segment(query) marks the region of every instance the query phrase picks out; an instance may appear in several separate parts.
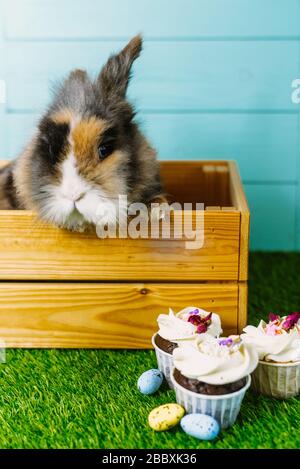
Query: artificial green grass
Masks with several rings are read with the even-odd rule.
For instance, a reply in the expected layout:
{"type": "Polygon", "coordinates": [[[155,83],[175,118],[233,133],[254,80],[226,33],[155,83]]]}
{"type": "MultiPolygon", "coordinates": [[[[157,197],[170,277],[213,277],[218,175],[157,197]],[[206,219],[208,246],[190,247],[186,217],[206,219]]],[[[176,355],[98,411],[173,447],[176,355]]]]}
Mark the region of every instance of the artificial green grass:
{"type": "MultiPolygon", "coordinates": [[[[0,365],[0,448],[237,448],[300,448],[300,398],[294,398],[287,401],[279,401],[269,398],[254,396],[249,390],[245,398],[236,425],[222,433],[214,442],[201,442],[185,434],[179,427],[168,432],[156,433],[147,426],[147,416],[151,409],[161,404],[175,401],[175,394],[164,385],[154,396],[142,396],[136,388],[136,380],[144,370],[157,367],[154,351],[52,350],[7,350],[7,363],[0,365]]],[[[249,322],[256,324],[259,318],[267,315],[269,311],[285,313],[300,310],[300,254],[251,254],[250,273],[249,322]]]]}

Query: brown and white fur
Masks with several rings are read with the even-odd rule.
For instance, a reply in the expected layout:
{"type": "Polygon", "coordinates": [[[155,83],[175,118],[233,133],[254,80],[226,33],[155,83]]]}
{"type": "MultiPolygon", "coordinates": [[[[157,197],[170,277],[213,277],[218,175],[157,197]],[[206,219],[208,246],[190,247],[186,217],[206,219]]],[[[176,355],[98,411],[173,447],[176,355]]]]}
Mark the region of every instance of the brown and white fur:
{"type": "Polygon", "coordinates": [[[103,213],[102,208],[109,214],[117,203],[119,194],[127,195],[128,202],[143,202],[148,204],[155,199],[160,200],[162,190],[156,153],[142,134],[134,120],[135,112],[126,99],[126,93],[133,61],[139,56],[142,46],[141,36],[135,36],[119,54],[110,57],[95,81],[91,80],[84,70],[73,70],[56,92],[53,102],[41,119],[33,137],[23,152],[16,160],[0,171],[0,209],[30,209],[36,211],[39,217],[58,226],[72,230],[81,231],[91,224],[97,224],[103,213]]]}

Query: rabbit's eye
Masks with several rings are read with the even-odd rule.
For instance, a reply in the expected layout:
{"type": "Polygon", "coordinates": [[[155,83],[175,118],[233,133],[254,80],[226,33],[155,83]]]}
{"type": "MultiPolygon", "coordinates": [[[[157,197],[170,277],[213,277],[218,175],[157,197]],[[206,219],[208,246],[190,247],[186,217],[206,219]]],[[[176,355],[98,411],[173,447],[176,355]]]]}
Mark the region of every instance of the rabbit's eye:
{"type": "Polygon", "coordinates": [[[107,157],[113,152],[113,148],[112,144],[101,144],[98,148],[98,153],[100,160],[104,160],[107,157]]]}

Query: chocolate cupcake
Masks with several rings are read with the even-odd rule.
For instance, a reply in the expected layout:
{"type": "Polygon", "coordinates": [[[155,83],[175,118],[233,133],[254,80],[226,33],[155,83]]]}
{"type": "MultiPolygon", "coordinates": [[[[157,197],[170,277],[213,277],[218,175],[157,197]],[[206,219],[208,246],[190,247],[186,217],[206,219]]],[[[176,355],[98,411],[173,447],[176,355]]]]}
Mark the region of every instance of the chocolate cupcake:
{"type": "Polygon", "coordinates": [[[293,313],[287,316],[281,316],[271,313],[269,316],[269,322],[261,321],[257,327],[248,325],[244,330],[243,339],[245,343],[250,344],[256,348],[259,358],[259,364],[252,376],[252,387],[255,392],[280,399],[284,399],[296,396],[300,394],[300,313],[293,313]]]}
{"type": "Polygon", "coordinates": [[[188,378],[182,374],[179,370],[175,368],[174,371],[174,379],[183,387],[191,391],[199,394],[212,395],[222,395],[231,393],[235,392],[239,390],[246,385],[247,379],[243,378],[232,383],[223,384],[219,385],[214,385],[206,383],[197,379],[188,378]]]}
{"type": "Polygon", "coordinates": [[[164,374],[170,386],[173,387],[170,377],[170,373],[173,366],[173,362],[172,355],[174,350],[183,342],[193,340],[199,335],[207,334],[216,337],[222,333],[220,317],[217,314],[211,313],[199,308],[193,307],[188,307],[175,314],[170,308],[169,315],[163,314],[159,315],[157,319],[159,330],[152,338],[152,343],[155,349],[159,368],[164,374]]]}
{"type": "Polygon", "coordinates": [[[174,368],[171,378],[175,389],[177,402],[185,408],[187,413],[202,413],[210,415],[218,420],[222,428],[230,427],[235,421],[239,412],[242,400],[251,382],[250,374],[256,368],[258,361],[258,356],[254,347],[244,344],[239,336],[218,339],[206,335],[200,336],[193,341],[185,344],[174,350],[173,354],[174,368]]]}

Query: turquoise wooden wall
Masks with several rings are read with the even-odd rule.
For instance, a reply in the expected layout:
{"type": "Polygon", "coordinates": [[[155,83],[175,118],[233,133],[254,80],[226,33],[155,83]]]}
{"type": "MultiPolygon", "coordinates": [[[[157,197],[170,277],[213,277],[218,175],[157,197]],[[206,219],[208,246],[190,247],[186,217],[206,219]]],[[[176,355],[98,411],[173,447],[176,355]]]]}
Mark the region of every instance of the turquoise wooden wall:
{"type": "Polygon", "coordinates": [[[14,158],[27,140],[42,109],[49,100],[51,85],[73,67],[85,67],[94,75],[111,52],[120,49],[132,35],[142,31],[145,38],[144,53],[135,66],[135,77],[130,86],[130,97],[140,111],[140,120],[147,134],[157,148],[161,159],[233,158],[238,160],[252,211],[251,245],[253,249],[276,250],[300,250],[300,127],[299,123],[300,105],[293,104],[291,98],[293,80],[300,77],[300,0],[6,0],[2,0],[0,14],[0,78],[6,81],[6,103],[0,106],[0,158],[14,158]]]}

